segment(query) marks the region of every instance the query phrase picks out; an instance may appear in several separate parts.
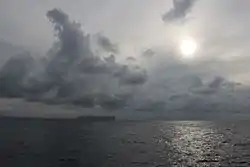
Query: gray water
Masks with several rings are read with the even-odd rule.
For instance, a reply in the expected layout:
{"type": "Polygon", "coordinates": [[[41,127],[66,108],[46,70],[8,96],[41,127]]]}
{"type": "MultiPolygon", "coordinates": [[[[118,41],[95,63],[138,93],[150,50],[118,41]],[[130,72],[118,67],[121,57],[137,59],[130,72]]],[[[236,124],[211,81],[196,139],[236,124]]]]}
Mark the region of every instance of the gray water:
{"type": "Polygon", "coordinates": [[[145,167],[186,166],[250,166],[250,140],[249,121],[235,121],[219,122],[197,121],[144,121],[103,122],[95,123],[72,120],[50,120],[28,119],[0,119],[0,166],[17,167],[42,167],[46,166],[57,167],[80,167],[84,166],[89,167],[118,167],[122,166],[127,167],[136,167],[141,166],[145,167]]]}

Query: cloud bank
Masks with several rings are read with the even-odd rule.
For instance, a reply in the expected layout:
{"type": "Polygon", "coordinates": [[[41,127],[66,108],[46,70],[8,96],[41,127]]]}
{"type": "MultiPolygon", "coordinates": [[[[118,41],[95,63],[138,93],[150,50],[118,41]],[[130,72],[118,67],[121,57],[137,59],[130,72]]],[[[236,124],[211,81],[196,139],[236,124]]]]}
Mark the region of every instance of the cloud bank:
{"type": "MultiPolygon", "coordinates": [[[[2,68],[0,72],[0,93],[1,97],[17,97],[32,101],[37,101],[52,104],[71,104],[87,108],[100,108],[104,110],[112,110],[126,112],[132,111],[142,113],[151,112],[156,116],[166,116],[166,118],[189,118],[193,116],[200,117],[215,116],[225,116],[225,112],[238,113],[246,113],[250,103],[248,102],[250,91],[239,84],[229,80],[226,75],[213,73],[211,70],[216,64],[216,62],[210,64],[206,62],[192,63],[184,63],[177,59],[177,53],[171,51],[162,53],[156,49],[147,49],[141,53],[139,57],[128,56],[127,60],[122,63],[117,60],[119,52],[118,46],[111,41],[108,37],[98,34],[98,36],[84,32],[80,24],[71,20],[69,16],[61,10],[54,9],[47,12],[47,17],[52,24],[57,38],[47,55],[41,58],[35,58],[28,53],[18,55],[10,59],[2,68]],[[93,50],[93,44],[91,40],[93,36],[97,37],[96,45],[101,48],[103,52],[95,53],[93,50]]],[[[171,19],[177,19],[184,18],[193,5],[194,1],[174,1],[176,6],[167,13],[171,19]]],[[[219,67],[223,67],[217,61],[219,67]]]]}
{"type": "MultiPolygon", "coordinates": [[[[41,60],[34,60],[32,56],[25,54],[14,57],[7,62],[2,69],[0,77],[1,83],[1,88],[0,92],[2,97],[23,97],[29,100],[37,100],[57,103],[66,102],[89,107],[100,105],[106,108],[122,108],[131,92],[125,88],[144,84],[147,80],[147,74],[143,69],[117,63],[114,55],[102,58],[94,54],[91,49],[90,34],[85,34],[82,30],[80,24],[70,20],[69,16],[59,9],[54,9],[47,12],[47,17],[53,25],[58,40],[45,59],[41,60]],[[40,68],[38,70],[35,64],[39,64],[40,68]]],[[[98,44],[104,49],[116,54],[117,50],[107,37],[99,36],[98,44]]]]}

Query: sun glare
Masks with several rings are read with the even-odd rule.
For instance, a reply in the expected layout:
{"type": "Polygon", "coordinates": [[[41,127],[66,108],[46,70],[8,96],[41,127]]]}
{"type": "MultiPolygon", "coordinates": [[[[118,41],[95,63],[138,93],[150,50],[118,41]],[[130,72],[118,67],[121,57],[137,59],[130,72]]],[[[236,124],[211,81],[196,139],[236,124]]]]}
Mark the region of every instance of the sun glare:
{"type": "Polygon", "coordinates": [[[180,46],[180,51],[181,53],[184,58],[193,58],[197,49],[197,43],[192,39],[185,39],[181,41],[180,46]]]}

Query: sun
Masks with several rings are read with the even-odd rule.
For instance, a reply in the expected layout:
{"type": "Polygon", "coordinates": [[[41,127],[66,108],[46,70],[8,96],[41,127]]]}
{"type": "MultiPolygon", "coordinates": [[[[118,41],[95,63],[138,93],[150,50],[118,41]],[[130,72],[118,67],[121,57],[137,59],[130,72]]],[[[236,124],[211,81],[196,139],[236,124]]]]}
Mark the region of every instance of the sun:
{"type": "Polygon", "coordinates": [[[197,49],[197,44],[195,40],[191,39],[183,39],[180,43],[180,51],[183,57],[186,58],[193,58],[197,49]]]}

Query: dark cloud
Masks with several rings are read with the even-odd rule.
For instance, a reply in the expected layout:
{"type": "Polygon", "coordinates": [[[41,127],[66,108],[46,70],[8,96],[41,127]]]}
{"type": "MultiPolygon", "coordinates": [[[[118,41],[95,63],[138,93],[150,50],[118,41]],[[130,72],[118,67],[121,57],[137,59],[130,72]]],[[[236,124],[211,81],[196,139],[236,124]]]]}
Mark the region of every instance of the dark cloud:
{"type": "MultiPolygon", "coordinates": [[[[47,12],[47,17],[54,26],[55,34],[58,39],[49,51],[47,56],[36,61],[30,54],[18,55],[11,59],[5,64],[0,73],[0,95],[4,97],[23,97],[29,100],[35,100],[44,102],[48,104],[69,103],[86,107],[90,107],[101,106],[102,108],[111,109],[123,108],[127,102],[128,98],[134,92],[128,91],[124,93],[128,96],[123,96],[121,92],[123,85],[129,85],[133,86],[145,84],[148,76],[144,70],[137,68],[132,68],[128,65],[124,65],[117,63],[114,54],[104,58],[93,54],[90,41],[91,35],[82,31],[80,24],[70,20],[69,16],[59,9],[54,9],[47,12]]],[[[118,53],[118,49],[107,37],[99,36],[99,44],[104,50],[109,52],[118,53]]]]}
{"type": "MultiPolygon", "coordinates": [[[[167,112],[175,111],[168,116],[178,115],[178,113],[188,116],[193,112],[204,111],[208,112],[212,111],[215,106],[224,107],[230,104],[231,97],[235,97],[239,102],[239,108],[244,105],[239,101],[248,96],[241,92],[234,91],[239,84],[227,81],[226,76],[219,74],[209,81],[204,71],[207,72],[210,65],[206,64],[206,70],[203,63],[183,63],[176,59],[177,56],[167,56],[164,54],[158,54],[157,50],[147,49],[141,56],[148,57],[154,56],[158,59],[143,59],[141,65],[138,57],[138,61],[133,57],[127,57],[125,64],[121,64],[116,58],[117,51],[114,50],[113,45],[107,37],[102,37],[102,45],[100,45],[105,52],[98,52],[98,55],[93,52],[93,47],[91,41],[92,35],[83,31],[80,24],[72,21],[69,16],[59,9],[53,9],[46,14],[53,26],[57,40],[52,46],[47,55],[40,59],[35,59],[28,53],[18,55],[9,60],[3,67],[0,72],[0,95],[3,97],[22,97],[28,100],[39,101],[48,104],[71,104],[87,108],[99,108],[110,111],[118,110],[143,111],[155,112],[162,111],[167,112]],[[126,63],[137,61],[141,66],[134,63],[126,63]]],[[[174,7],[178,11],[180,7],[174,7]]]]}
{"type": "Polygon", "coordinates": [[[116,59],[114,55],[112,54],[109,56],[104,58],[105,61],[110,64],[115,64],[116,63],[116,59]]]}
{"type": "Polygon", "coordinates": [[[0,39],[0,66],[4,66],[2,65],[7,62],[12,56],[22,53],[26,50],[25,49],[19,46],[14,45],[2,39],[0,39]]]}
{"type": "Polygon", "coordinates": [[[155,53],[152,49],[148,49],[142,53],[142,56],[145,57],[152,57],[156,54],[155,53]]]}
{"type": "Polygon", "coordinates": [[[119,51],[118,46],[115,44],[111,42],[109,38],[100,34],[98,34],[97,37],[97,43],[104,51],[112,53],[118,53],[119,51]]]}
{"type": "Polygon", "coordinates": [[[185,83],[185,85],[189,88],[198,88],[203,86],[203,82],[201,78],[197,76],[193,75],[194,76],[189,76],[187,75],[180,79],[180,82],[185,83]]]}
{"type": "Polygon", "coordinates": [[[111,62],[106,62],[113,58],[109,58],[111,57],[106,58],[106,61],[104,61],[100,59],[97,57],[91,57],[93,58],[88,58],[81,61],[79,65],[79,68],[78,68],[82,73],[91,74],[98,74],[109,73],[113,70],[110,68],[109,69],[109,64],[107,64],[111,62]]]}
{"type": "Polygon", "coordinates": [[[75,98],[77,99],[72,100],[72,102],[74,105],[78,105],[84,107],[90,108],[94,107],[96,103],[95,98],[93,95],[86,95],[86,96],[75,98]]]}
{"type": "Polygon", "coordinates": [[[185,19],[187,15],[191,10],[196,0],[173,0],[173,7],[167,12],[162,16],[162,18],[164,22],[168,22],[175,21],[181,19],[185,19]]]}
{"type": "Polygon", "coordinates": [[[219,76],[215,77],[213,81],[211,83],[210,82],[208,86],[211,88],[218,89],[216,88],[220,88],[220,87],[225,81],[226,80],[222,77],[219,76]]]}
{"type": "Polygon", "coordinates": [[[136,58],[135,58],[131,56],[129,57],[126,58],[126,59],[129,63],[133,63],[136,62],[136,58]]]}
{"type": "Polygon", "coordinates": [[[103,109],[113,110],[117,109],[121,109],[125,107],[126,107],[128,99],[129,96],[115,95],[108,96],[106,95],[102,95],[97,98],[98,102],[103,109]]]}
{"type": "Polygon", "coordinates": [[[121,78],[120,82],[121,84],[130,85],[140,85],[144,84],[147,80],[148,77],[146,72],[141,70],[142,69],[137,69],[136,71],[132,71],[128,69],[129,70],[124,70],[121,74],[121,78]]]}
{"type": "Polygon", "coordinates": [[[151,100],[148,101],[144,103],[142,104],[144,105],[137,107],[139,108],[136,108],[137,111],[148,112],[160,112],[165,110],[165,108],[166,102],[162,101],[151,101],[153,100],[149,101],[151,100]]]}
{"type": "Polygon", "coordinates": [[[219,76],[215,76],[213,80],[206,84],[202,85],[201,85],[198,87],[194,87],[192,90],[193,93],[201,94],[205,95],[209,95],[217,93],[221,91],[225,91],[230,93],[231,89],[230,88],[234,87],[240,84],[232,82],[226,80],[225,78],[219,76]]]}
{"type": "Polygon", "coordinates": [[[91,52],[90,45],[90,37],[88,34],[86,35],[82,32],[80,23],[72,22],[69,19],[68,15],[67,15],[60,10],[58,9],[53,9],[47,13],[47,16],[52,23],[54,24],[54,28],[57,33],[57,36],[59,40],[59,50],[49,63],[47,68],[48,74],[53,75],[63,75],[63,73],[67,73],[70,69],[80,61],[85,58],[89,58],[93,57],[93,53],[91,52]]]}
{"type": "Polygon", "coordinates": [[[0,72],[0,96],[9,97],[22,97],[24,94],[25,89],[24,88],[23,84],[25,79],[31,71],[32,67],[33,69],[34,62],[33,58],[28,54],[30,53],[25,53],[13,57],[9,60],[6,63],[2,68],[0,72]]]}

